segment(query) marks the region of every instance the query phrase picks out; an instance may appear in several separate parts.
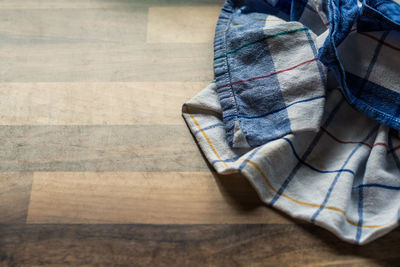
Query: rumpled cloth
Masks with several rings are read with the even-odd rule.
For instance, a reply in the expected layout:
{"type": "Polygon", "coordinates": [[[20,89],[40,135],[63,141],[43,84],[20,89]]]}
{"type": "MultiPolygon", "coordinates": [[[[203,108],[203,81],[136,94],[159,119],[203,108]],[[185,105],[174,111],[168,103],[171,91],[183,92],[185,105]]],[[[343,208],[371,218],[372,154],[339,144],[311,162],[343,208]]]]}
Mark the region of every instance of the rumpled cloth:
{"type": "Polygon", "coordinates": [[[398,130],[400,126],[400,37],[399,31],[400,6],[391,0],[366,0],[361,3],[351,0],[293,0],[228,0],[222,9],[216,29],[214,48],[215,52],[214,65],[215,81],[183,106],[183,116],[209,162],[219,174],[241,172],[252,184],[262,201],[293,216],[319,225],[331,231],[343,240],[358,244],[365,244],[383,235],[398,226],[400,219],[400,142],[398,130]]]}

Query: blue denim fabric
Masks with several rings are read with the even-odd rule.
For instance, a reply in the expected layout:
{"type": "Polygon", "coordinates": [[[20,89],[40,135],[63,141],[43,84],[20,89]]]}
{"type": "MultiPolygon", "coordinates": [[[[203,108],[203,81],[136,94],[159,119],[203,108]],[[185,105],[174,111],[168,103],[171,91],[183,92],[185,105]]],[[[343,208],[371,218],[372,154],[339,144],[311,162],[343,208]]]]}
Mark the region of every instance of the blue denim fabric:
{"type": "MultiPolygon", "coordinates": [[[[313,38],[306,27],[299,23],[292,23],[285,29],[285,21],[277,28],[270,29],[271,34],[265,32],[265,21],[271,13],[280,18],[288,19],[294,7],[282,2],[278,9],[274,9],[263,1],[248,1],[243,5],[242,1],[228,1],[222,11],[216,28],[214,69],[220,102],[223,109],[223,117],[228,141],[233,147],[235,142],[234,137],[239,128],[243,133],[249,146],[257,146],[261,144],[284,136],[298,129],[292,127],[292,119],[288,115],[287,108],[296,104],[314,100],[321,102],[323,96],[323,82],[317,80],[316,85],[320,84],[320,90],[316,90],[317,95],[308,96],[300,92],[297,100],[289,102],[282,95],[282,85],[277,76],[281,70],[275,68],[275,62],[271,55],[270,46],[276,43],[276,39],[283,38],[286,33],[294,36],[293,46],[300,48],[304,46],[308,47],[309,53],[304,60],[309,60],[317,56],[313,38]],[[254,10],[261,10],[264,12],[254,12],[254,10]],[[267,76],[261,79],[257,78],[267,76]]],[[[314,73],[311,82],[315,82],[315,78],[321,80],[321,75],[318,71],[320,67],[313,66],[314,73]]],[[[296,8],[305,9],[305,2],[302,2],[296,8]]],[[[307,127],[316,130],[317,122],[307,127]]],[[[311,84],[303,86],[310,88],[311,84]]],[[[315,65],[321,63],[311,62],[315,65]]],[[[322,116],[322,104],[320,112],[322,116]]]]}
{"type": "MultiPolygon", "coordinates": [[[[400,5],[390,0],[364,0],[362,7],[359,8],[356,0],[330,0],[328,5],[330,26],[329,35],[319,53],[320,60],[329,68],[333,70],[346,98],[351,105],[360,111],[379,122],[387,125],[398,130],[400,129],[400,84],[393,84],[391,88],[386,88],[377,84],[369,82],[368,77],[360,77],[349,74],[344,68],[338,55],[337,48],[340,44],[348,35],[353,24],[357,20],[357,30],[361,32],[370,31],[388,31],[382,35],[385,35],[390,32],[397,35],[399,34],[400,5]]],[[[400,64],[400,57],[399,52],[393,52],[393,57],[398,58],[400,64]]],[[[369,64],[373,69],[374,60],[369,64]]],[[[384,38],[378,41],[383,42],[384,38]]],[[[398,71],[400,76],[400,66],[398,71]]]]}
{"type": "MultiPolygon", "coordinates": [[[[293,104],[286,101],[282,95],[280,82],[275,75],[266,79],[250,80],[254,77],[259,77],[269,73],[280,72],[275,68],[275,64],[268,47],[268,41],[258,41],[266,38],[263,28],[265,22],[261,21],[271,15],[278,17],[286,21],[301,21],[307,29],[308,34],[321,34],[326,23],[320,16],[326,17],[329,22],[328,34],[322,46],[315,48],[315,37],[310,38],[310,47],[317,52],[318,59],[330,70],[334,73],[338,83],[346,99],[353,107],[379,122],[398,130],[400,129],[400,84],[395,82],[390,86],[383,86],[378,82],[369,80],[380,50],[380,43],[384,42],[386,37],[400,34],[400,5],[390,0],[365,0],[359,8],[357,0],[319,0],[321,9],[316,11],[310,0],[227,0],[222,10],[216,30],[214,68],[219,97],[222,108],[225,128],[229,145],[234,145],[235,130],[239,127],[250,146],[257,146],[285,135],[297,129],[292,129],[292,120],[287,112],[287,108],[293,104]],[[381,31],[381,36],[377,42],[376,55],[372,59],[366,74],[361,77],[347,71],[343,65],[338,52],[338,46],[346,39],[356,24],[358,32],[381,31]],[[239,84],[236,81],[252,81],[239,84]],[[304,16],[305,12],[311,15],[304,16]],[[234,27],[230,25],[239,25],[234,27]]],[[[393,50],[393,60],[400,59],[399,51],[393,50]]],[[[307,101],[299,96],[298,102],[307,101]]],[[[400,45],[395,43],[396,47],[400,45]]]]}
{"type": "Polygon", "coordinates": [[[360,17],[358,23],[358,29],[361,31],[373,31],[396,30],[400,30],[400,9],[398,4],[390,0],[364,0],[363,6],[360,11],[360,17]]]}

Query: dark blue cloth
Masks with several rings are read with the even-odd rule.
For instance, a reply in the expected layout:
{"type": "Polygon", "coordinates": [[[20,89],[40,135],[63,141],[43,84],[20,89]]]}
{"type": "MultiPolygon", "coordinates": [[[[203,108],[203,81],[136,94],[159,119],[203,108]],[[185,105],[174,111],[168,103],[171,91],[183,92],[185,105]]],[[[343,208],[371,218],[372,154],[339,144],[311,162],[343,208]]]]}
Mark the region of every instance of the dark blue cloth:
{"type": "MultiPolygon", "coordinates": [[[[319,59],[316,71],[321,72],[320,61],[333,73],[342,92],[350,105],[377,121],[398,130],[400,129],[400,83],[395,80],[380,83],[376,81],[374,70],[382,64],[380,57],[383,50],[389,48],[389,52],[385,50],[385,55],[390,52],[393,61],[399,61],[391,71],[400,74],[400,44],[396,42],[400,39],[400,5],[390,0],[364,0],[361,5],[355,0],[320,0],[316,1],[300,0],[228,0],[222,10],[216,30],[214,68],[219,97],[223,113],[228,142],[234,146],[235,131],[240,128],[250,146],[256,146],[281,137],[293,131],[292,119],[286,109],[296,103],[285,100],[281,82],[276,75],[267,76],[272,73],[280,73],[281,69],[276,69],[274,60],[268,47],[269,40],[263,29],[267,17],[272,15],[287,21],[300,21],[306,28],[304,32],[310,39],[309,45],[319,59]],[[338,48],[354,30],[368,34],[373,33],[372,38],[376,39],[376,47],[372,48],[370,62],[364,74],[350,73],[343,64],[343,58],[339,55],[338,48]],[[314,34],[320,35],[328,30],[324,43],[316,48],[314,34]],[[393,41],[389,44],[384,43],[388,37],[393,41]],[[318,1],[318,10],[314,4],[318,1]],[[369,80],[373,75],[375,80],[369,80]]],[[[309,98],[297,99],[301,102],[324,96],[319,94],[309,98]]],[[[322,73],[321,78],[327,80],[322,73]]],[[[381,80],[385,79],[384,72],[381,80]]],[[[294,30],[290,27],[289,32],[294,30]]]]}

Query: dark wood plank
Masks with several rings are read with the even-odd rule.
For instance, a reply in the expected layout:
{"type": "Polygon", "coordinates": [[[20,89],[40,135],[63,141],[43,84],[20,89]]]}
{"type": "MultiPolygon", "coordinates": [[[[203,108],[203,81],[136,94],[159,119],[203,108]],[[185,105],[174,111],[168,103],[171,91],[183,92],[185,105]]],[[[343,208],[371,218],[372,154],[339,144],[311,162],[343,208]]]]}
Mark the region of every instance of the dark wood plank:
{"type": "Polygon", "coordinates": [[[31,189],[32,185],[32,173],[14,172],[8,172],[4,173],[0,173],[0,223],[25,223],[26,221],[29,202],[31,189]]]}
{"type": "Polygon", "coordinates": [[[117,265],[154,266],[205,266],[297,266],[301,265],[334,266],[397,266],[400,261],[400,230],[395,231],[371,244],[361,247],[344,243],[326,231],[308,223],[307,225],[211,225],[181,226],[171,225],[165,226],[143,225],[0,225],[0,260],[3,265],[13,266],[28,265],[90,265],[113,266],[117,265]]]}

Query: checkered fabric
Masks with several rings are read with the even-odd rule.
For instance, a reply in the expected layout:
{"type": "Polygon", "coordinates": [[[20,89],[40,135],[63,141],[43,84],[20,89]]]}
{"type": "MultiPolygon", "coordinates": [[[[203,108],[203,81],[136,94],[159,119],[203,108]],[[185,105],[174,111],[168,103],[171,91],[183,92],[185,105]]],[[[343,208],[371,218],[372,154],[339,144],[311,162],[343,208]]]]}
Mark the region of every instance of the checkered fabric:
{"type": "Polygon", "coordinates": [[[354,1],[299,1],[257,0],[237,1],[229,0],[224,5],[216,28],[214,69],[216,80],[183,106],[183,116],[205,155],[218,173],[243,172],[264,202],[289,214],[327,228],[344,240],[358,244],[364,244],[388,232],[400,223],[400,141],[398,131],[394,129],[399,118],[400,71],[398,61],[400,37],[395,28],[398,18],[393,10],[397,8],[392,1],[365,1],[361,7],[354,1]],[[375,23],[374,32],[357,32],[357,26],[365,27],[379,16],[370,13],[378,8],[381,17],[380,24],[375,23]]]}

